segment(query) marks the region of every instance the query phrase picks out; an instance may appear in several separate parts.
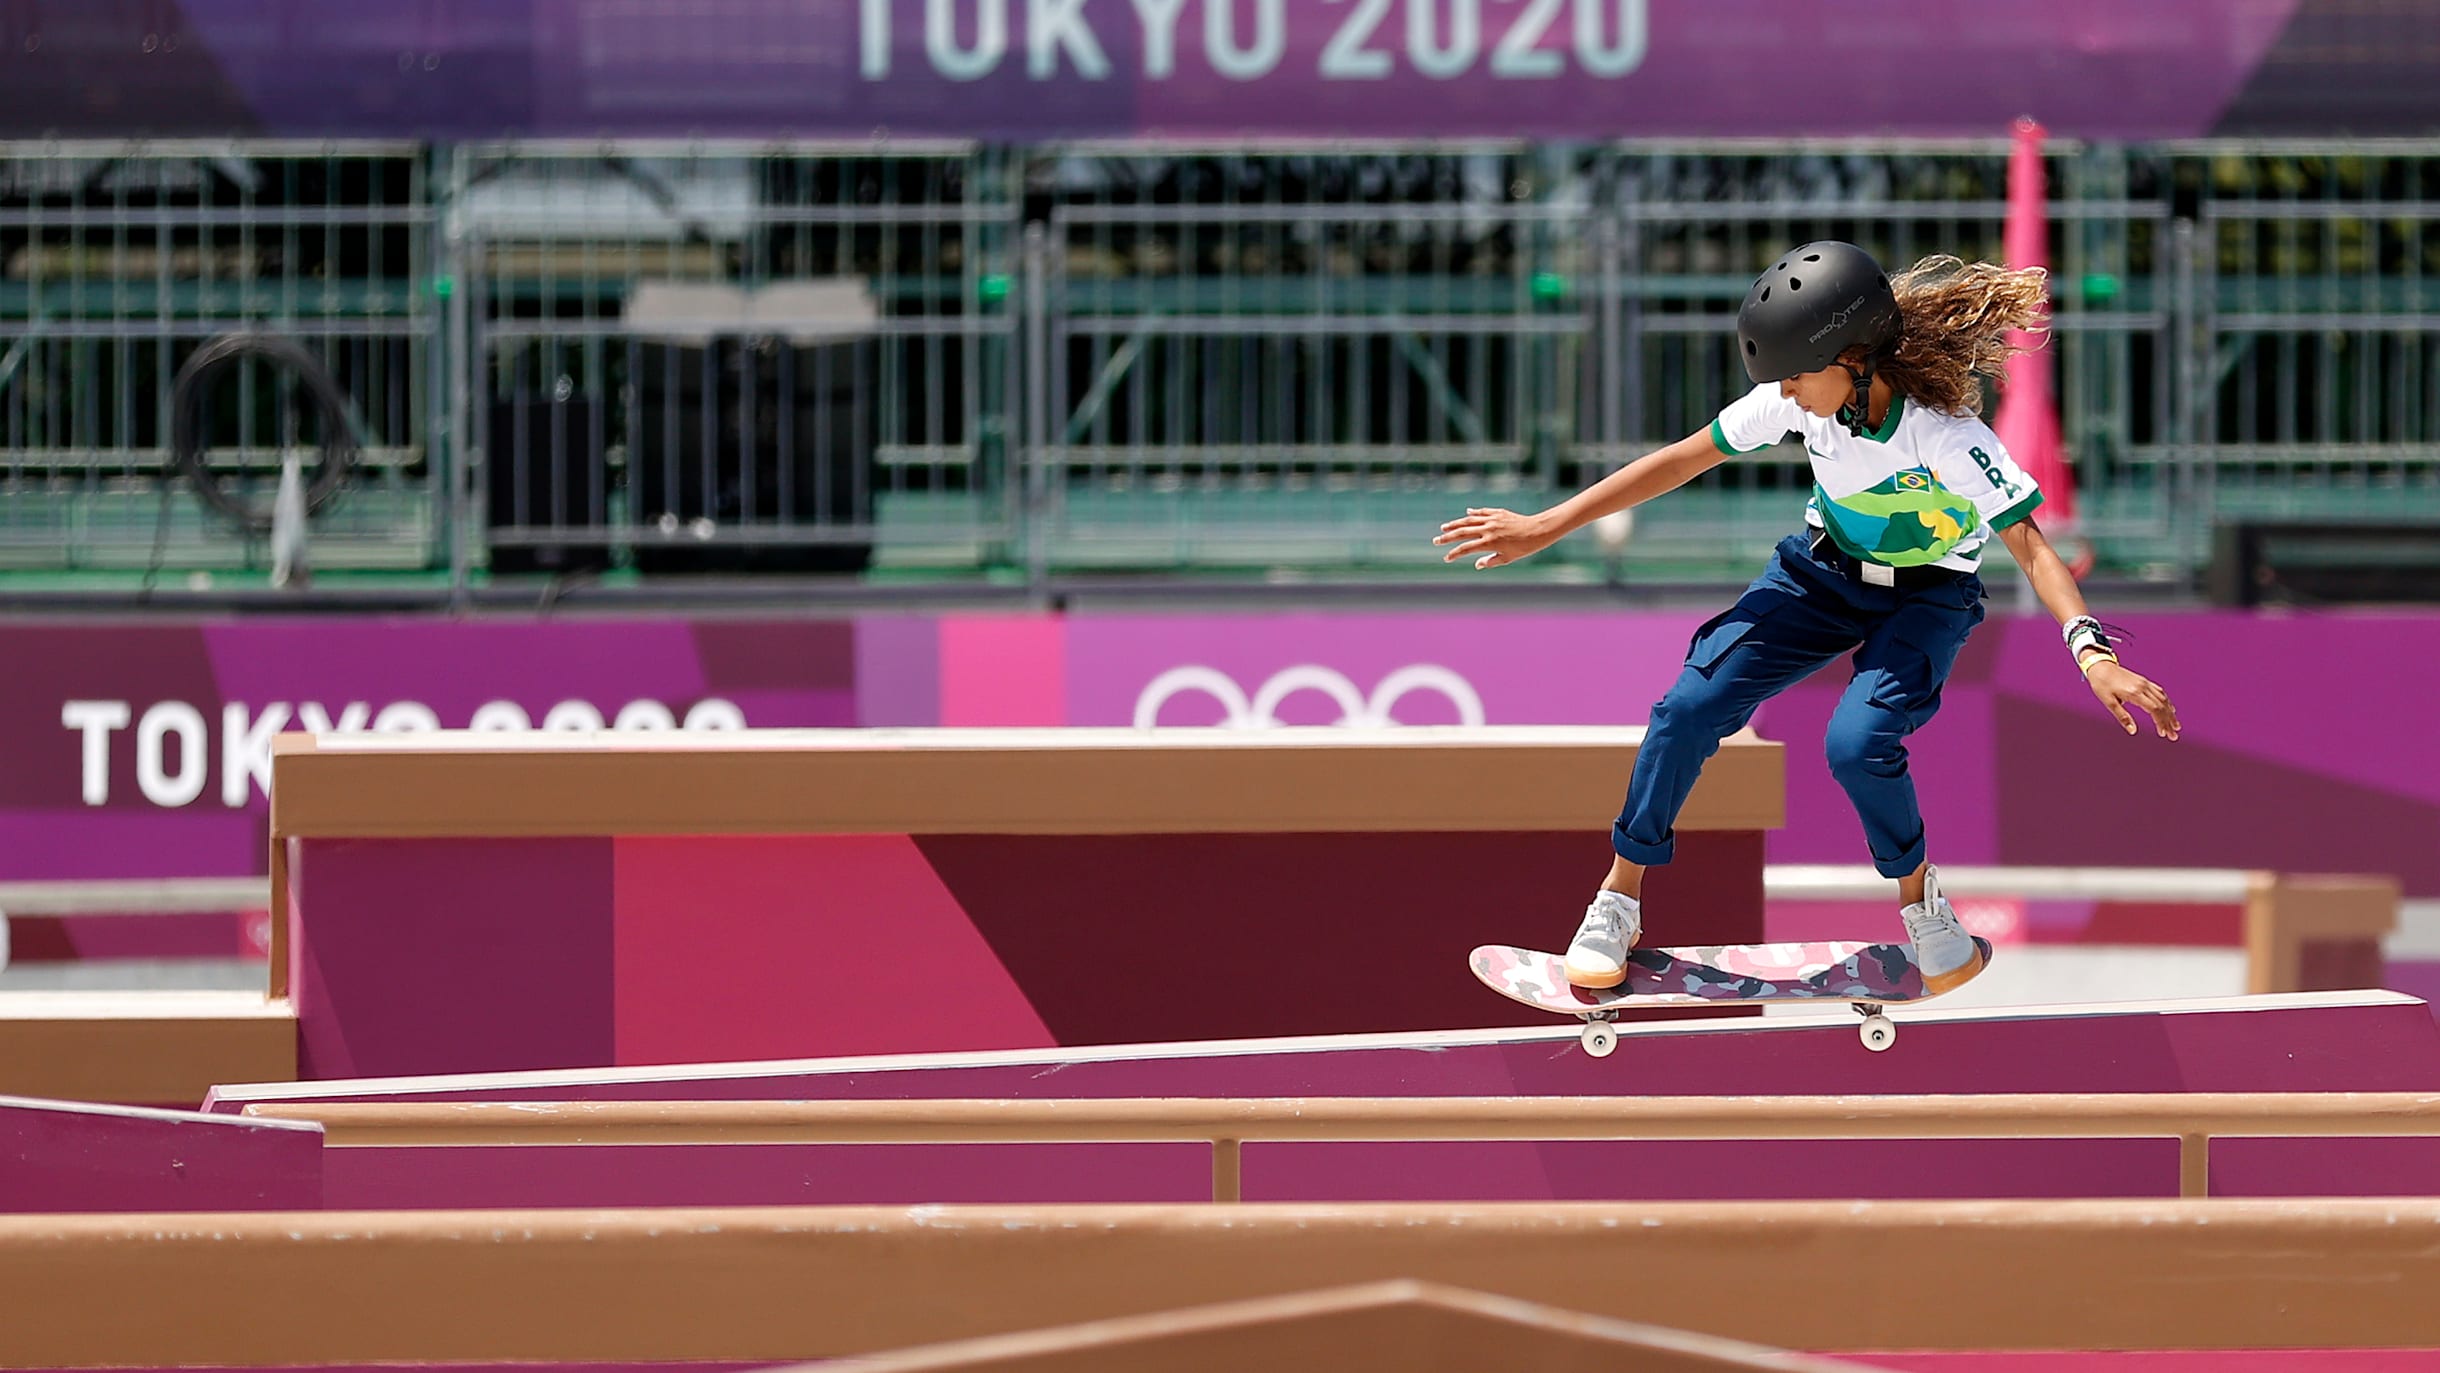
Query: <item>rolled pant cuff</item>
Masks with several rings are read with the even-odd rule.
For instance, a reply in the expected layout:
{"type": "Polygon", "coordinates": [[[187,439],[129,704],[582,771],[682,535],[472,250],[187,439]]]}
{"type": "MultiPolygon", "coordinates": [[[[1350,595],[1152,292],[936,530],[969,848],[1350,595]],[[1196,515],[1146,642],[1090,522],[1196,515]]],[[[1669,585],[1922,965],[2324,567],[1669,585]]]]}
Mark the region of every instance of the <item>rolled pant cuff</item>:
{"type": "Polygon", "coordinates": [[[1674,838],[1656,845],[1641,843],[1629,837],[1623,826],[1613,824],[1613,849],[1616,856],[1643,866],[1656,866],[1670,863],[1674,852],[1674,838]]]}
{"type": "Polygon", "coordinates": [[[1875,857],[1874,864],[1877,872],[1884,877],[1901,878],[1912,875],[1925,862],[1926,844],[1920,840],[1896,860],[1885,860],[1875,857]]]}

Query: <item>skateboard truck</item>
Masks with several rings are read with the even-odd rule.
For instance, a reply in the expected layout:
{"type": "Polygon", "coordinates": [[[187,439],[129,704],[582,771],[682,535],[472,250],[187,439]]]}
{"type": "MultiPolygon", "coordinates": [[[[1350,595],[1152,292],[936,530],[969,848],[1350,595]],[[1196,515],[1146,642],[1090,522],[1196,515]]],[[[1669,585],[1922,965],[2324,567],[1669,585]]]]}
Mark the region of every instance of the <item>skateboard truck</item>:
{"type": "Polygon", "coordinates": [[[1865,1048],[1873,1052],[1882,1052],[1893,1046],[1896,1034],[1895,1024],[1886,1014],[1884,1007],[1877,1003],[1859,1001],[1852,1003],[1854,1010],[1864,1019],[1858,1033],[1865,1048]]]}
{"type": "MultiPolygon", "coordinates": [[[[1896,1036],[1896,1026],[1879,1003],[1859,1002],[1850,1003],[1862,1019],[1859,1029],[1859,1038],[1867,1050],[1877,1053],[1893,1048],[1896,1036]]],[[[1586,1013],[1582,1018],[1586,1023],[1579,1037],[1582,1048],[1592,1058],[1608,1057],[1617,1047],[1617,1033],[1611,1022],[1613,1014],[1607,1011],[1586,1013]]]]}
{"type": "Polygon", "coordinates": [[[1586,1014],[1586,1025],[1580,1036],[1581,1046],[1589,1056],[1597,1058],[1607,1057],[1615,1050],[1617,1043],[1616,1029],[1610,1024],[1613,1013],[1603,1011],[1586,1014]]]}

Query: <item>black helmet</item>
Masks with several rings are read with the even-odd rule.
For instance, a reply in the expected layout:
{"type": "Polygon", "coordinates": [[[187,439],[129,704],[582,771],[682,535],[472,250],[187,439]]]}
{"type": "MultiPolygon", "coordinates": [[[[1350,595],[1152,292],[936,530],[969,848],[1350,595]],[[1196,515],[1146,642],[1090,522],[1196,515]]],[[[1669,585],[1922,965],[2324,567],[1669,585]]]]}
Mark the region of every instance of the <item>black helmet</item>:
{"type": "Polygon", "coordinates": [[[1738,315],[1737,330],[1741,355],[1750,379],[1759,385],[1825,369],[1851,348],[1863,348],[1867,352],[1866,377],[1879,354],[1898,339],[1901,315],[1887,274],[1872,256],[1852,243],[1818,240],[1793,249],[1754,282],[1738,315]]]}

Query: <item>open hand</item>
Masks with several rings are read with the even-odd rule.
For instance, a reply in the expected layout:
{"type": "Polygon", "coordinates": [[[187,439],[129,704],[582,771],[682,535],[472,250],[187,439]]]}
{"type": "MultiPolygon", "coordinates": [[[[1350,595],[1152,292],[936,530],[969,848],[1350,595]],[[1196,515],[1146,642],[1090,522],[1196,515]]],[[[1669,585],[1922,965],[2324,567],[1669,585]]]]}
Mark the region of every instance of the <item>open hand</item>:
{"type": "Polygon", "coordinates": [[[1455,544],[1443,557],[1444,563],[1477,554],[1474,566],[1479,570],[1512,563],[1536,553],[1557,541],[1559,534],[1547,528],[1539,516],[1530,516],[1499,508],[1469,508],[1463,517],[1445,523],[1433,542],[1436,546],[1455,544]]]}
{"type": "Polygon", "coordinates": [[[2161,687],[2116,662],[2104,662],[2094,666],[2086,679],[2093,692],[2130,735],[2137,733],[2137,726],[2126,706],[2133,705],[2149,714],[2159,737],[2173,741],[2179,737],[2180,725],[2175,708],[2161,687]]]}

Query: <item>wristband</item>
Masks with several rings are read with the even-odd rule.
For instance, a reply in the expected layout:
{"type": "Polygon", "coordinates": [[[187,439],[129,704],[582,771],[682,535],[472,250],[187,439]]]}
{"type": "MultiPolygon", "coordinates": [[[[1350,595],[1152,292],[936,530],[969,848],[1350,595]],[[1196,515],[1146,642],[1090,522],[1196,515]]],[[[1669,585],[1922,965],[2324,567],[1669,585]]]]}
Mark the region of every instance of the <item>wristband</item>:
{"type": "Polygon", "coordinates": [[[2101,662],[2115,663],[2119,661],[2115,654],[2105,648],[2080,658],[2079,663],[2080,672],[2088,679],[2092,669],[2101,662]]]}
{"type": "Polygon", "coordinates": [[[2063,626],[2062,636],[2072,655],[2079,657],[2087,650],[2096,650],[2103,653],[2111,653],[2111,642],[2099,621],[2088,615],[2073,618],[2063,626]]]}

